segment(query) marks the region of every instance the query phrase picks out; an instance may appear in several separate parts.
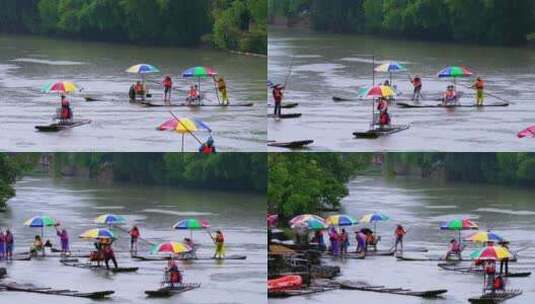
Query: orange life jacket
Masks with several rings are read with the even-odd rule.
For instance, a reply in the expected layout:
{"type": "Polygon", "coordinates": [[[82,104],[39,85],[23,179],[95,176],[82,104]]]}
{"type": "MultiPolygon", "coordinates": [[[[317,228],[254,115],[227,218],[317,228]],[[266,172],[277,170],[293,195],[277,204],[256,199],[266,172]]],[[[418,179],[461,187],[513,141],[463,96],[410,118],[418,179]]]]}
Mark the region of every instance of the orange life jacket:
{"type": "Polygon", "coordinates": [[[482,80],[477,80],[475,84],[475,88],[479,90],[485,89],[484,88],[484,81],[482,80]]]}
{"type": "Polygon", "coordinates": [[[280,88],[274,88],[273,91],[273,97],[276,102],[278,102],[282,101],[283,95],[282,89],[280,88]]]}
{"type": "Polygon", "coordinates": [[[223,244],[224,242],[224,238],[223,234],[218,234],[215,239],[216,244],[223,244]]]}
{"type": "Polygon", "coordinates": [[[140,94],[144,92],[144,88],[142,84],[136,84],[134,87],[134,89],[136,93],[136,94],[140,94]]]}
{"type": "Polygon", "coordinates": [[[189,94],[190,97],[198,97],[199,93],[198,92],[195,88],[191,88],[189,94]]]}
{"type": "Polygon", "coordinates": [[[415,78],[411,81],[412,83],[415,88],[420,87],[422,86],[422,82],[420,78],[415,78]]]}
{"type": "Polygon", "coordinates": [[[210,154],[215,152],[215,148],[213,146],[209,146],[205,144],[204,144],[201,150],[202,153],[206,154],[210,154]]]}

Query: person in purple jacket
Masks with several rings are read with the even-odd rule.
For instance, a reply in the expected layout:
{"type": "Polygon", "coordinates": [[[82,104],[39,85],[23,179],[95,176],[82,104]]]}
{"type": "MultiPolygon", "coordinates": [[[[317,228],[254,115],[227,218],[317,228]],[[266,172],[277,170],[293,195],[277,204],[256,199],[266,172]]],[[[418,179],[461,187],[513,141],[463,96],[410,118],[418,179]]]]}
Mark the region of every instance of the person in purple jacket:
{"type": "Polygon", "coordinates": [[[64,228],[59,228],[57,225],[56,228],[57,235],[60,239],[61,243],[61,254],[63,255],[67,255],[69,252],[70,254],[69,245],[69,238],[67,230],[64,228]]]}

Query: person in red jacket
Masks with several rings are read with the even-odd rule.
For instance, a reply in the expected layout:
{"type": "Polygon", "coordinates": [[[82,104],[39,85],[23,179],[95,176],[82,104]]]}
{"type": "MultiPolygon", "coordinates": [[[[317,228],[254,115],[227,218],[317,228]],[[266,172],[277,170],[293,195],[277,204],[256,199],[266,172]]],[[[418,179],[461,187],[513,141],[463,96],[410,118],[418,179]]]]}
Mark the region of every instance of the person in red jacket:
{"type": "Polygon", "coordinates": [[[279,85],[281,84],[278,84],[273,87],[272,93],[275,105],[274,110],[274,115],[275,117],[279,117],[281,116],[282,102],[284,94],[283,91],[286,87],[279,85]]]}
{"type": "Polygon", "coordinates": [[[216,153],[216,149],[214,145],[214,141],[212,137],[210,136],[205,144],[204,142],[199,149],[199,152],[205,154],[209,154],[216,153]]]}
{"type": "Polygon", "coordinates": [[[137,253],[138,247],[138,240],[140,236],[140,232],[138,227],[135,224],[129,232],[130,238],[131,236],[130,249],[131,253],[137,253]]]}
{"type": "Polygon", "coordinates": [[[164,100],[165,104],[170,104],[171,102],[172,90],[173,84],[172,80],[170,76],[166,76],[163,81],[164,93],[164,100]]]}
{"type": "Polygon", "coordinates": [[[381,128],[383,128],[389,126],[391,122],[390,116],[388,112],[388,102],[386,98],[382,97],[381,97],[378,104],[377,109],[379,112],[379,119],[378,123],[381,128]]]}

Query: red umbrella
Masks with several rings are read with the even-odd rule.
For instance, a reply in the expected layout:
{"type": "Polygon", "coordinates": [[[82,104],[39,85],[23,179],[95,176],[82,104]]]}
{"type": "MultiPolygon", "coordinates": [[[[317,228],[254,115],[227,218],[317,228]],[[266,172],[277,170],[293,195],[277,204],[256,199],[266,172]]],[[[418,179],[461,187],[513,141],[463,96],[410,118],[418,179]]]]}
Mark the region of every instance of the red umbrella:
{"type": "Polygon", "coordinates": [[[528,137],[533,138],[535,138],[535,124],[534,126],[528,127],[528,128],[521,131],[516,135],[520,138],[528,137]]]}

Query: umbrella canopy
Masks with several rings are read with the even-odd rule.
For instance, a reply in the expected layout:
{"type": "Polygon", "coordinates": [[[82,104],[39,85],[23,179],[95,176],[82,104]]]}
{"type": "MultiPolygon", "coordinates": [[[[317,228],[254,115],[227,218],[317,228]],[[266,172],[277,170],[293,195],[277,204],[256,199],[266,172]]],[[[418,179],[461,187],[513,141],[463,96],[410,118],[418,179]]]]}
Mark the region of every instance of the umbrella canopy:
{"type": "Polygon", "coordinates": [[[268,227],[275,227],[277,224],[279,216],[276,214],[267,214],[266,218],[268,227]]]}
{"type": "Polygon", "coordinates": [[[78,89],[77,85],[75,83],[68,81],[57,81],[55,82],[51,82],[42,87],[41,91],[45,93],[73,93],[77,91],[78,89]]]}
{"type": "Polygon", "coordinates": [[[359,90],[359,95],[366,98],[373,98],[373,99],[381,97],[392,97],[396,95],[396,94],[393,88],[389,86],[385,86],[379,85],[378,86],[374,86],[369,88],[362,88],[360,92],[359,90]]]}
{"type": "Polygon", "coordinates": [[[500,246],[489,246],[482,248],[483,249],[476,250],[471,254],[471,258],[473,259],[482,260],[502,260],[508,258],[512,258],[513,256],[509,251],[509,250],[504,247],[500,246]]]}
{"type": "Polygon", "coordinates": [[[398,62],[387,62],[376,67],[375,70],[377,72],[386,72],[390,73],[395,72],[407,71],[407,69],[402,65],[398,62]]]}
{"type": "Polygon", "coordinates": [[[186,219],[178,221],[174,226],[173,224],[173,228],[179,230],[197,230],[209,228],[210,226],[206,220],[200,220],[193,218],[188,218],[190,219],[186,219]]]}
{"type": "Polygon", "coordinates": [[[338,214],[340,215],[332,215],[328,217],[327,216],[326,222],[328,225],[345,226],[350,226],[358,224],[357,220],[351,216],[343,214],[338,214]]]}
{"type": "Polygon", "coordinates": [[[531,126],[521,131],[517,134],[518,138],[524,138],[526,137],[535,138],[535,126],[531,126]]]}
{"type": "Polygon", "coordinates": [[[35,216],[31,218],[24,222],[24,225],[31,227],[44,228],[42,227],[52,226],[56,225],[56,221],[52,218],[50,216],[44,215],[42,216],[35,216]]]}
{"type": "Polygon", "coordinates": [[[114,234],[111,230],[103,228],[94,228],[96,229],[91,229],[84,232],[79,236],[79,238],[88,239],[115,239],[115,235],[114,234]]]}
{"type": "Polygon", "coordinates": [[[383,221],[386,221],[390,219],[387,215],[381,213],[375,212],[373,213],[367,214],[361,217],[360,222],[365,223],[371,223],[383,221]]]}
{"type": "Polygon", "coordinates": [[[477,224],[473,222],[469,219],[456,219],[445,222],[440,225],[440,229],[443,230],[475,230],[479,228],[477,224]]]}
{"type": "Polygon", "coordinates": [[[304,230],[310,231],[311,230],[321,230],[328,229],[328,225],[322,220],[320,220],[316,218],[310,218],[305,220],[297,222],[291,225],[292,230],[293,229],[304,230]]]}
{"type": "Polygon", "coordinates": [[[211,128],[203,121],[199,119],[195,118],[171,118],[161,124],[158,128],[158,130],[163,131],[176,131],[177,133],[184,134],[192,132],[202,131],[206,131],[211,132],[211,128]]]}
{"type": "Polygon", "coordinates": [[[192,249],[191,247],[183,243],[174,241],[168,241],[170,242],[165,242],[158,244],[152,249],[152,253],[155,254],[159,253],[178,254],[190,252],[192,249]]]}
{"type": "Polygon", "coordinates": [[[159,73],[160,71],[159,69],[152,65],[148,64],[138,64],[133,66],[132,66],[125,71],[128,73],[142,74],[155,73],[159,73]]]}
{"type": "Polygon", "coordinates": [[[214,69],[209,67],[198,66],[196,67],[192,67],[184,71],[182,75],[185,78],[195,78],[212,77],[217,75],[217,73],[214,69]]]}
{"type": "Polygon", "coordinates": [[[315,219],[319,221],[326,221],[321,217],[316,215],[310,214],[304,214],[296,216],[289,221],[289,224],[292,225],[299,222],[306,221],[311,219],[315,219]]]}
{"type": "Polygon", "coordinates": [[[456,78],[465,77],[469,77],[473,75],[473,72],[466,68],[467,67],[455,66],[449,66],[440,71],[437,75],[437,77],[442,78],[453,78],[455,83],[456,79],[456,78]]]}
{"type": "Polygon", "coordinates": [[[471,241],[477,243],[485,243],[491,241],[495,242],[499,242],[504,241],[504,238],[493,232],[487,231],[481,231],[473,234],[467,238],[466,239],[467,241],[471,241]]]}
{"type": "Polygon", "coordinates": [[[114,214],[104,214],[95,218],[94,222],[98,224],[115,225],[120,224],[124,224],[126,223],[126,219],[122,216],[114,214]]]}

